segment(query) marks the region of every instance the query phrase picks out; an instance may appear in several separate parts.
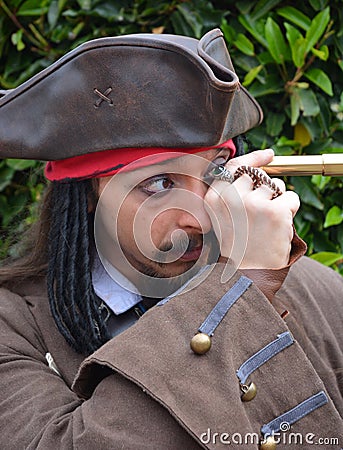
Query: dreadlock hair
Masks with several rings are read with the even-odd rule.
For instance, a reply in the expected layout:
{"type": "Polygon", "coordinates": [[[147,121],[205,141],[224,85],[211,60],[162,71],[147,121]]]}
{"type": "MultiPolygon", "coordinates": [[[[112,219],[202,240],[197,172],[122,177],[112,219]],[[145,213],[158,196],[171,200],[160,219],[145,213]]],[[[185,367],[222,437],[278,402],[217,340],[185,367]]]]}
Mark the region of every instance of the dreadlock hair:
{"type": "Polygon", "coordinates": [[[93,352],[110,339],[98,300],[93,288],[91,274],[92,266],[92,256],[94,248],[93,239],[93,224],[94,214],[88,212],[89,206],[89,199],[94,191],[90,180],[82,181],[53,182],[51,197],[51,215],[48,250],[47,287],[49,302],[52,314],[59,330],[71,347],[78,352],[87,355],[93,352]]]}
{"type": "Polygon", "coordinates": [[[248,139],[245,135],[240,135],[236,137],[235,137],[232,139],[235,145],[236,149],[235,157],[241,156],[246,153],[245,152],[244,143],[247,147],[247,152],[249,152],[255,150],[252,146],[251,142],[248,139]]]}

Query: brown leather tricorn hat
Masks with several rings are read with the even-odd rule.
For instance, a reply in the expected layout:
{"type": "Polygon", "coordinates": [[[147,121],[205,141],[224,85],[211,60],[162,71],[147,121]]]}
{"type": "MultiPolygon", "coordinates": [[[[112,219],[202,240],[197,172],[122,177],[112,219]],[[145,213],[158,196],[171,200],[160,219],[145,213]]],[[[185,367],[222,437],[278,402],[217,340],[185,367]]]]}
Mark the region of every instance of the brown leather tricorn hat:
{"type": "Polygon", "coordinates": [[[108,149],[135,147],[157,147],[176,148],[205,147],[217,145],[258,125],[262,119],[262,111],[258,104],[240,84],[231,62],[222,33],[218,28],[209,32],[200,40],[174,35],[137,34],[96,39],[81,45],[15,89],[7,92],[0,99],[0,157],[48,160],[57,160],[108,149]]]}

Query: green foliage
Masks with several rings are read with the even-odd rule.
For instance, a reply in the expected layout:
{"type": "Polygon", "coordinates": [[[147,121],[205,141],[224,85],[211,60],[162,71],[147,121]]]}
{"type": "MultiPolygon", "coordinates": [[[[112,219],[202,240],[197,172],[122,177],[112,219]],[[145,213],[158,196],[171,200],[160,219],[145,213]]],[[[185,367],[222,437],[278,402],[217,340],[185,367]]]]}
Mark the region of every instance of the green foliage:
{"type": "Polygon", "coordinates": [[[41,172],[41,163],[35,161],[25,160],[11,160],[10,159],[0,161],[0,207],[1,229],[3,230],[0,236],[0,259],[17,251],[16,246],[10,247],[11,242],[21,235],[25,230],[36,218],[38,202],[42,194],[44,187],[44,181],[41,172]],[[11,227],[11,232],[8,231],[11,227]]]}
{"type": "MultiPolygon", "coordinates": [[[[212,28],[220,27],[225,35],[235,67],[242,82],[259,101],[265,113],[263,125],[247,134],[255,148],[272,147],[279,155],[330,153],[343,152],[343,56],[343,12],[341,0],[312,0],[291,6],[280,0],[260,0],[256,2],[245,0],[226,1],[188,0],[156,1],[148,0],[0,0],[0,86],[4,89],[12,89],[82,42],[93,38],[139,32],[168,32],[198,37],[212,28]]],[[[295,220],[298,233],[308,242],[310,256],[343,272],[343,214],[342,177],[292,177],[286,180],[289,187],[300,194],[302,206],[295,220]]],[[[0,246],[0,256],[8,251],[8,228],[13,227],[19,234],[25,223],[34,221],[35,203],[42,192],[41,163],[5,160],[0,163],[0,200],[1,226],[5,230],[0,246]],[[25,219],[24,212],[28,207],[30,215],[25,219]]]]}

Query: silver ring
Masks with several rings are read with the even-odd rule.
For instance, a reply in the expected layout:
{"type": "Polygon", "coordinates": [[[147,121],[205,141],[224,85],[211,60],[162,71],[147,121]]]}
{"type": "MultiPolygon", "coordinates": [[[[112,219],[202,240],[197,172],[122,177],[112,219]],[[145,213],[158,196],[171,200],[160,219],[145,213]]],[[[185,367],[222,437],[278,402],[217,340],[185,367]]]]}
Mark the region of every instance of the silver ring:
{"type": "Polygon", "coordinates": [[[231,184],[232,184],[234,180],[234,176],[233,175],[226,167],[219,165],[212,169],[211,173],[212,177],[221,181],[225,181],[231,184]]]}

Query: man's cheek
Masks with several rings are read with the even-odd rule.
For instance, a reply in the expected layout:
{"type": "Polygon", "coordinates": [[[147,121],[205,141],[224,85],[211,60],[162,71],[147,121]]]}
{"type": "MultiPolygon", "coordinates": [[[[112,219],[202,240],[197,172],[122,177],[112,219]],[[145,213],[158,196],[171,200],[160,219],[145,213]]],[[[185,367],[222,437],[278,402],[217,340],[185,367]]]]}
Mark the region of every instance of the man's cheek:
{"type": "Polygon", "coordinates": [[[132,235],[136,246],[143,255],[149,258],[152,258],[154,254],[158,251],[163,241],[163,237],[166,233],[165,227],[163,225],[160,220],[153,215],[143,212],[136,216],[132,224],[132,235]]]}

